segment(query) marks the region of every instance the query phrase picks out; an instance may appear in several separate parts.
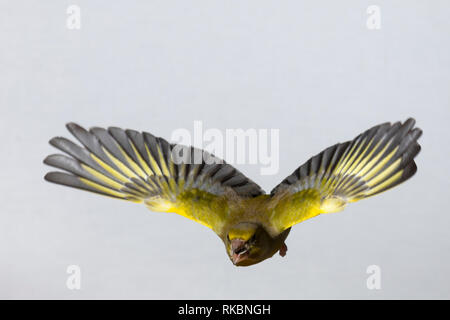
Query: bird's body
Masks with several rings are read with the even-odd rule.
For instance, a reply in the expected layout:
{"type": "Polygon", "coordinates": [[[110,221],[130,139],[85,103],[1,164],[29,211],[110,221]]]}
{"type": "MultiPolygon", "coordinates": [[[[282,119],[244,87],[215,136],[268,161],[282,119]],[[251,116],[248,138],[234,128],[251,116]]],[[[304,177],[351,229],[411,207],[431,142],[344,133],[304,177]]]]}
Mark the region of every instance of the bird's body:
{"type": "Polygon", "coordinates": [[[116,128],[93,128],[88,131],[73,123],[68,124],[68,130],[82,143],[81,147],[64,138],[53,138],[50,143],[71,157],[59,154],[48,156],[44,163],[68,172],[50,172],[45,177],[48,181],[93,192],[120,199],[143,203],[152,211],[176,213],[202,224],[214,231],[224,243],[228,255],[233,263],[238,266],[253,265],[273,256],[277,251],[284,257],[287,249],[285,241],[293,225],[321,214],[342,211],[347,204],[369,197],[391,188],[410,178],[416,171],[414,158],[420,150],[417,140],[423,132],[414,126],[414,119],[409,119],[403,123],[385,123],[371,128],[350,141],[329,147],[306,162],[267,194],[255,183],[224,161],[204,151],[195,148],[171,144],[148,133],[116,128]]]}
{"type": "MultiPolygon", "coordinates": [[[[255,233],[257,229],[260,236],[259,241],[264,242],[264,250],[258,251],[256,260],[259,262],[271,257],[282,248],[291,228],[289,228],[280,234],[272,228],[270,220],[274,199],[269,195],[265,194],[250,198],[245,198],[235,197],[233,193],[224,196],[224,197],[208,199],[206,205],[198,205],[194,206],[204,208],[205,212],[187,212],[186,209],[192,201],[205,201],[207,195],[196,197],[188,194],[180,204],[180,209],[172,209],[172,211],[186,217],[208,215],[212,211],[218,216],[223,216],[228,218],[219,221],[214,225],[213,229],[225,244],[228,253],[230,248],[228,245],[228,238],[235,239],[249,240],[255,233]]],[[[237,265],[244,265],[254,260],[250,257],[241,263],[237,262],[237,265]]],[[[155,210],[150,204],[149,209],[155,210]]]]}

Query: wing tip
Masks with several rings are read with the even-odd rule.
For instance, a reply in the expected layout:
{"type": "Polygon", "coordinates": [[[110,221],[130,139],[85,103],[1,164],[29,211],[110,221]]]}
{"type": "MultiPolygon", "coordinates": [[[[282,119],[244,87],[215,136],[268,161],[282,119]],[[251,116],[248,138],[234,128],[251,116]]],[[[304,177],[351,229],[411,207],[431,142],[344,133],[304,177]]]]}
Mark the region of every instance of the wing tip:
{"type": "Polygon", "coordinates": [[[80,128],[81,126],[74,122],[67,122],[69,123],[65,123],[67,124],[65,125],[68,130],[77,129],[75,128],[80,128]]]}
{"type": "Polygon", "coordinates": [[[404,124],[410,125],[412,127],[414,126],[416,122],[415,118],[411,117],[409,117],[405,120],[404,124]]]}
{"type": "Polygon", "coordinates": [[[62,172],[55,171],[51,171],[51,172],[46,173],[44,177],[44,180],[52,183],[61,183],[59,182],[58,181],[58,177],[62,172]]]}
{"type": "Polygon", "coordinates": [[[52,159],[54,158],[55,154],[52,154],[47,156],[43,159],[43,163],[47,165],[51,165],[52,159]]]}

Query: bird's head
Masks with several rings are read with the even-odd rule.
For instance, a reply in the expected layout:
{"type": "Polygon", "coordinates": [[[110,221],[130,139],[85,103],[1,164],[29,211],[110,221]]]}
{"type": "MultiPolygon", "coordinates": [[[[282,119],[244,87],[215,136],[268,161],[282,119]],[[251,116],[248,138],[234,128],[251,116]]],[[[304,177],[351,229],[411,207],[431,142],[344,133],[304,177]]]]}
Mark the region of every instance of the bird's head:
{"type": "Polygon", "coordinates": [[[231,228],[229,230],[225,241],[227,252],[234,265],[239,266],[247,266],[255,264],[267,258],[266,252],[269,241],[269,236],[265,230],[257,224],[244,222],[238,224],[231,228]]]}

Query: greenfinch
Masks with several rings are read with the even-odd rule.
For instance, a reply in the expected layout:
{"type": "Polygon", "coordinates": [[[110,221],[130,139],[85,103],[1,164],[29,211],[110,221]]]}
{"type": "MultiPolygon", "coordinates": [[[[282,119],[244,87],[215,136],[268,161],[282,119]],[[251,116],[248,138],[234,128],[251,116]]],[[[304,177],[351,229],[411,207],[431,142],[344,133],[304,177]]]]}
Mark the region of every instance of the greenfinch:
{"type": "Polygon", "coordinates": [[[342,211],[347,204],[375,195],[396,186],[414,175],[417,169],[414,159],[421,149],[417,141],[422,132],[411,118],[402,123],[384,123],[367,130],[350,141],[333,145],[308,160],[267,194],[255,183],[229,164],[207,152],[196,148],[169,143],[165,140],[148,133],[111,127],[107,129],[95,127],[88,131],[74,123],[67,124],[68,131],[80,142],[81,146],[63,137],[54,137],[49,143],[66,154],[49,155],[43,163],[64,171],[49,172],[44,176],[47,181],[84,190],[111,197],[145,204],[152,211],[176,213],[212,229],[224,243],[227,255],[235,266],[250,266],[270,258],[277,252],[283,257],[288,249],[285,242],[292,226],[321,214],[342,211]]]}

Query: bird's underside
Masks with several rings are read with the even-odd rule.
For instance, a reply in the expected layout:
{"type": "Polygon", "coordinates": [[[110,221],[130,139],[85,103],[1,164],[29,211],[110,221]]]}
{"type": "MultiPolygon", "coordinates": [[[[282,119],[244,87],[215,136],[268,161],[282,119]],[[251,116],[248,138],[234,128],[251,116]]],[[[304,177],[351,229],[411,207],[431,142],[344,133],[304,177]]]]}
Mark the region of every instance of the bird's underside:
{"type": "Polygon", "coordinates": [[[49,143],[66,154],[49,155],[43,162],[64,171],[49,172],[44,178],[48,181],[120,199],[143,203],[152,211],[176,213],[206,226],[214,231],[224,242],[228,256],[236,266],[252,265],[271,257],[277,252],[284,256],[287,250],[285,240],[292,226],[322,213],[330,213],[343,210],[348,203],[358,201],[389,189],[410,178],[416,171],[415,156],[421,151],[417,141],[422,132],[414,126],[415,120],[409,119],[402,123],[385,123],[371,128],[350,141],[333,145],[310,159],[267,194],[255,183],[229,164],[205,151],[191,147],[172,144],[149,133],[117,128],[92,128],[88,131],[72,122],[66,126],[81,145],[62,137],[54,137],[49,143]]]}

